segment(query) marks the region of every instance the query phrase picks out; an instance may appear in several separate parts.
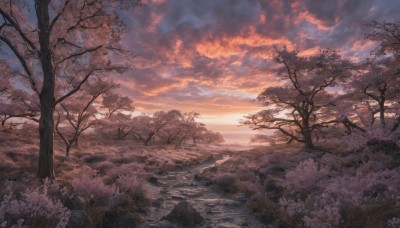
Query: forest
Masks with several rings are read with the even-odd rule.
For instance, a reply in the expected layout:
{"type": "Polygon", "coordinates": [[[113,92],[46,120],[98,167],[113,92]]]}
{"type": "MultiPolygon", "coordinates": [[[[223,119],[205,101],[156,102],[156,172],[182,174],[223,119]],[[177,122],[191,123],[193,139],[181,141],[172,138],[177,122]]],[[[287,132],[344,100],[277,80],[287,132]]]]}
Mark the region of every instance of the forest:
{"type": "MultiPolygon", "coordinates": [[[[257,46],[251,47],[246,39],[258,36],[256,28],[240,31],[240,45],[235,46],[227,42],[203,49],[198,44],[194,60],[187,64],[184,52],[192,52],[189,40],[201,35],[199,24],[179,23],[174,31],[180,42],[154,37],[139,43],[157,42],[156,54],[144,51],[137,52],[128,45],[137,24],[132,18],[150,14],[152,19],[142,19],[148,24],[143,31],[165,33],[168,29],[155,14],[172,1],[106,0],[46,0],[24,1],[0,0],[0,227],[151,227],[155,228],[204,227],[230,228],[243,227],[308,227],[313,228],[346,227],[400,227],[400,23],[385,17],[373,18],[361,26],[361,36],[353,45],[361,47],[354,53],[319,45],[305,47],[286,40],[276,42],[271,39],[257,39],[257,46]],[[203,116],[210,116],[217,121],[226,121],[221,114],[233,110],[232,106],[246,114],[232,124],[253,130],[247,144],[226,142],[223,135],[203,116]],[[246,62],[253,73],[260,69],[261,80],[257,75],[244,75],[246,62]],[[224,52],[224,45],[235,50],[233,57],[224,52]],[[245,108],[244,102],[253,103],[257,108],[245,108]],[[247,50],[240,60],[240,55],[239,47],[247,50]],[[222,76],[234,72],[243,77],[222,76]],[[194,33],[187,39],[186,29],[194,33]],[[223,92],[207,91],[215,87],[223,92]],[[150,99],[165,103],[162,107],[150,99]],[[166,52],[174,61],[162,55],[166,52]],[[156,69],[166,71],[156,75],[156,69]],[[154,68],[153,76],[147,72],[154,68]]],[[[249,10],[235,5],[238,1],[232,1],[223,11],[215,5],[209,6],[232,20],[235,11],[249,10]]],[[[307,21],[322,31],[329,30],[305,16],[307,21]]],[[[199,15],[202,8],[193,3],[191,15],[199,15]]],[[[256,23],[266,24],[267,16],[261,14],[256,23]]],[[[228,33],[215,36],[228,40],[228,33]]]]}

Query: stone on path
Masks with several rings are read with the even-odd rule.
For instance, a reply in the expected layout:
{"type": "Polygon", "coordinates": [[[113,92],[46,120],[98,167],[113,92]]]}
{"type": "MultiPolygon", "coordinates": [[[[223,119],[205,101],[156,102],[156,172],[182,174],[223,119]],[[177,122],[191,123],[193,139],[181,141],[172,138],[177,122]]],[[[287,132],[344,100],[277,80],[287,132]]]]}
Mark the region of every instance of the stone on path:
{"type": "Polygon", "coordinates": [[[186,201],[181,201],[183,202],[178,203],[170,213],[162,218],[161,220],[167,220],[181,225],[185,227],[193,227],[203,222],[203,217],[193,208],[191,204],[186,201]]]}

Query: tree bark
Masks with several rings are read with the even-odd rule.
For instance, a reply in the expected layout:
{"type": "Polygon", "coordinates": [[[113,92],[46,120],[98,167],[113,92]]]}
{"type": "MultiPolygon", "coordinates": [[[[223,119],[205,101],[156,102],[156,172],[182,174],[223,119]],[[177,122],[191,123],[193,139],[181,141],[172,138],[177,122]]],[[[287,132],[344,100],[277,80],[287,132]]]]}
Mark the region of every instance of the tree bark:
{"type": "Polygon", "coordinates": [[[40,51],[39,56],[43,73],[43,83],[40,95],[40,110],[41,114],[39,122],[40,145],[39,156],[38,178],[54,178],[53,152],[54,126],[53,114],[55,109],[55,100],[54,96],[55,92],[55,78],[53,66],[51,59],[51,51],[49,45],[50,41],[49,40],[50,36],[49,32],[50,25],[48,8],[49,2],[48,0],[35,0],[35,8],[37,17],[39,34],[40,51]]]}
{"type": "Polygon", "coordinates": [[[305,130],[303,134],[306,148],[309,149],[314,149],[314,147],[312,137],[311,130],[305,130]]]}
{"type": "Polygon", "coordinates": [[[156,133],[150,133],[149,137],[147,138],[144,144],[145,146],[149,146],[148,145],[152,138],[155,134],[156,133]]]}
{"type": "Polygon", "coordinates": [[[69,157],[70,152],[71,144],[70,144],[66,146],[66,157],[69,157]]]}
{"type": "Polygon", "coordinates": [[[385,106],[384,108],[385,103],[385,99],[383,97],[381,102],[379,102],[380,112],[380,121],[382,128],[385,128],[386,124],[385,119],[385,106]]]}
{"type": "Polygon", "coordinates": [[[303,129],[302,134],[304,138],[304,142],[307,149],[314,149],[314,147],[312,137],[312,132],[313,132],[310,126],[309,121],[309,117],[305,117],[304,119],[303,117],[303,129]]]}

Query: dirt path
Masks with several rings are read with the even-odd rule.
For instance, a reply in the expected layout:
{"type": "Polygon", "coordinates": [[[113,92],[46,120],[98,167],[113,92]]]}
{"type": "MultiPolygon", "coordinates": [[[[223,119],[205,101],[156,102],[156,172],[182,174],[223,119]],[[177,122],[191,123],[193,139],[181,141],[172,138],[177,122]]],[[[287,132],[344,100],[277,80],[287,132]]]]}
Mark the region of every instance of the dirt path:
{"type": "Polygon", "coordinates": [[[217,161],[209,162],[183,169],[185,170],[169,172],[169,175],[159,176],[159,184],[150,186],[150,192],[151,196],[154,201],[145,223],[140,226],[142,228],[149,227],[158,228],[177,227],[166,223],[159,221],[162,217],[170,212],[176,204],[184,200],[188,201],[203,217],[205,221],[199,227],[204,228],[208,227],[223,228],[236,228],[243,227],[260,228],[264,227],[246,208],[244,204],[245,200],[243,196],[239,194],[227,196],[219,194],[213,191],[194,179],[195,174],[209,167],[217,166],[230,158],[226,156],[217,161]]]}

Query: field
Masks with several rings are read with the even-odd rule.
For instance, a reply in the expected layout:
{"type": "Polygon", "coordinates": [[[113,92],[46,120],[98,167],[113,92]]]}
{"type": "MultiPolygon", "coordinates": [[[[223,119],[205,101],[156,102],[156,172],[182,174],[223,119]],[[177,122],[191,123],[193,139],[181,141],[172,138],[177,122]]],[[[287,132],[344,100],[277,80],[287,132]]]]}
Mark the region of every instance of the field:
{"type": "Polygon", "coordinates": [[[299,145],[278,145],[266,147],[254,147],[234,145],[196,145],[186,144],[180,149],[161,145],[144,146],[130,139],[122,141],[103,138],[93,135],[85,135],[72,150],[69,158],[64,155],[62,142],[57,139],[55,143],[55,166],[56,180],[47,180],[43,183],[35,178],[37,159],[38,141],[34,131],[13,129],[0,132],[2,162],[0,167],[1,187],[1,211],[2,227],[114,227],[303,227],[398,227],[400,210],[399,160],[393,159],[398,152],[388,153],[366,149],[350,153],[317,150],[306,151],[299,145]],[[203,218],[197,222],[192,212],[184,215],[186,220],[175,220],[167,215],[179,202],[188,202],[189,210],[193,209],[203,218]]]}

